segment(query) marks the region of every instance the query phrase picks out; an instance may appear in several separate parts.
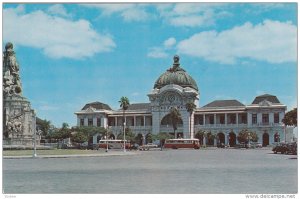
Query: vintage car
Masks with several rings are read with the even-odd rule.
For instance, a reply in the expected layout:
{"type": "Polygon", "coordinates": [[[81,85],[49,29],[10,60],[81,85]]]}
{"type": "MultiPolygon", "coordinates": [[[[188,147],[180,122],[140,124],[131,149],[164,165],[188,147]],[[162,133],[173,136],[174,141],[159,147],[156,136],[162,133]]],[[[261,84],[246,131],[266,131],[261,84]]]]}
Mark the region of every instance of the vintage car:
{"type": "Polygon", "coordinates": [[[158,145],[152,143],[148,143],[145,145],[139,146],[139,150],[149,150],[155,148],[159,147],[158,146],[158,145]]]}

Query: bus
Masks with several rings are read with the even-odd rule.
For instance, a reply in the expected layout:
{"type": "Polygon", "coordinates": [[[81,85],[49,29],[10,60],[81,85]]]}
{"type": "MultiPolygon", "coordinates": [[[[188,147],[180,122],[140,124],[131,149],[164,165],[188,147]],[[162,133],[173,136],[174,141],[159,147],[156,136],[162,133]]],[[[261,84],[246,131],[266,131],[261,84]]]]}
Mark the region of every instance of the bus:
{"type": "Polygon", "coordinates": [[[199,139],[169,139],[165,140],[164,148],[178,149],[181,148],[189,148],[198,149],[200,148],[200,144],[199,139]]]}
{"type": "MultiPolygon", "coordinates": [[[[100,140],[99,143],[99,148],[110,149],[123,149],[124,147],[124,140],[100,140]]],[[[126,139],[125,141],[125,147],[126,149],[130,149],[130,144],[126,139]]]]}

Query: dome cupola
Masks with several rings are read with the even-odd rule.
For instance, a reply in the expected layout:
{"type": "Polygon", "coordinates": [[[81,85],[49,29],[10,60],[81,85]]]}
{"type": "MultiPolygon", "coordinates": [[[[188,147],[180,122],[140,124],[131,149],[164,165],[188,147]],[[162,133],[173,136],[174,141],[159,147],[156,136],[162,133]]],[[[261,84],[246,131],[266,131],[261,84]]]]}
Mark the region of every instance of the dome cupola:
{"type": "Polygon", "coordinates": [[[174,61],[173,66],[160,76],[156,81],[153,87],[159,89],[167,85],[171,84],[175,84],[180,86],[184,88],[186,87],[190,87],[198,91],[198,87],[194,79],[182,68],[180,66],[179,60],[180,60],[179,56],[175,55],[173,59],[174,61]]]}

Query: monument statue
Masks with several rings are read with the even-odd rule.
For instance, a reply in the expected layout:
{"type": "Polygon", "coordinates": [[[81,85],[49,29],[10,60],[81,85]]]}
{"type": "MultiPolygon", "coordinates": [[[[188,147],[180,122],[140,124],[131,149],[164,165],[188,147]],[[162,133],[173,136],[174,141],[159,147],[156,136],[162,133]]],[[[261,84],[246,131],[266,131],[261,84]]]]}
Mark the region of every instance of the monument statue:
{"type": "Polygon", "coordinates": [[[31,145],[33,140],[32,139],[34,134],[36,118],[35,114],[33,109],[31,109],[30,103],[22,94],[22,87],[20,75],[20,70],[19,65],[17,61],[16,55],[14,51],[12,43],[8,42],[5,46],[5,50],[3,53],[3,125],[4,129],[3,133],[4,145],[9,142],[10,144],[23,145],[31,145]]]}
{"type": "Polygon", "coordinates": [[[185,72],[185,70],[184,69],[180,67],[180,62],[179,64],[180,57],[177,55],[176,54],[173,58],[174,63],[173,61],[173,68],[172,66],[169,70],[168,68],[168,71],[173,72],[181,71],[185,72]]]}
{"type": "Polygon", "coordinates": [[[4,67],[3,74],[4,74],[3,79],[3,86],[4,96],[9,95],[22,95],[22,88],[20,80],[19,69],[19,65],[16,59],[15,54],[13,50],[13,44],[9,42],[9,43],[6,44],[4,53],[3,54],[3,69],[4,67]]]}

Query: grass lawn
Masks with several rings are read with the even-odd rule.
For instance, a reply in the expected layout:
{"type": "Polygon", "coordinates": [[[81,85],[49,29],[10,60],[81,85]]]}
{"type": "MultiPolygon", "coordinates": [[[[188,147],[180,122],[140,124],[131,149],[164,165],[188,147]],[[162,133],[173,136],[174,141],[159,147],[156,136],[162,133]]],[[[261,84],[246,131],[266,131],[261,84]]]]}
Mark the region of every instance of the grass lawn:
{"type": "MultiPolygon", "coordinates": [[[[98,154],[102,152],[103,152],[103,150],[99,151],[95,150],[87,150],[69,149],[54,149],[52,150],[37,150],[37,155],[67,155],[86,154],[98,154]]],[[[3,151],[3,156],[22,156],[33,155],[33,150],[7,150],[3,151]]]]}

